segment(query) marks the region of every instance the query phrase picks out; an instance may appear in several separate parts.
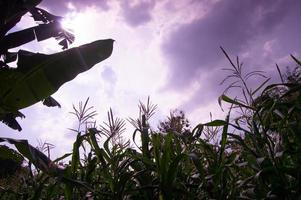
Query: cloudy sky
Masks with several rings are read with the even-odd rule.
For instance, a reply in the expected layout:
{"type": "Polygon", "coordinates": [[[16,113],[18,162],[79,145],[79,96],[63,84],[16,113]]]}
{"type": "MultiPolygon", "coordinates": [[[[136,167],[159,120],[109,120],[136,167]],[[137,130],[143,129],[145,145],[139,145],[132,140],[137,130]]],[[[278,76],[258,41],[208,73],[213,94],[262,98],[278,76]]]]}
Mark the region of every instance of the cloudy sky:
{"type": "MultiPolygon", "coordinates": [[[[209,118],[209,112],[213,113],[213,118],[220,118],[224,116],[217,103],[217,98],[227,85],[218,85],[226,75],[222,69],[230,66],[219,47],[223,46],[232,57],[239,56],[244,63],[245,71],[264,70],[275,82],[277,78],[275,63],[279,64],[283,72],[288,65],[295,66],[289,58],[290,54],[301,57],[300,17],[301,1],[297,0],[122,0],[76,0],[72,1],[50,0],[44,0],[40,6],[54,14],[64,16],[64,26],[73,29],[76,39],[72,47],[100,39],[111,38],[116,40],[112,56],[99,64],[89,71],[81,74],[72,81],[65,84],[53,95],[62,105],[61,109],[44,107],[40,102],[22,111],[27,117],[20,121],[23,129],[21,133],[13,131],[0,124],[1,135],[17,138],[27,138],[33,145],[37,144],[37,139],[55,144],[55,153],[60,155],[64,152],[70,151],[75,135],[66,128],[76,128],[76,118],[69,114],[72,109],[72,104],[77,105],[79,101],[84,101],[90,96],[90,105],[94,106],[98,113],[97,120],[99,124],[105,120],[108,109],[112,107],[115,115],[124,118],[139,116],[137,105],[140,100],[146,102],[148,95],[158,107],[155,119],[161,120],[173,109],[178,108],[184,110],[194,126],[199,122],[206,122],[209,118]]],[[[61,51],[54,38],[39,43],[34,42],[21,47],[35,52],[50,53],[61,51]]],[[[23,18],[17,28],[21,29],[33,25],[33,20],[28,16],[23,18]]],[[[259,79],[252,81],[252,85],[259,83],[259,79]]]]}

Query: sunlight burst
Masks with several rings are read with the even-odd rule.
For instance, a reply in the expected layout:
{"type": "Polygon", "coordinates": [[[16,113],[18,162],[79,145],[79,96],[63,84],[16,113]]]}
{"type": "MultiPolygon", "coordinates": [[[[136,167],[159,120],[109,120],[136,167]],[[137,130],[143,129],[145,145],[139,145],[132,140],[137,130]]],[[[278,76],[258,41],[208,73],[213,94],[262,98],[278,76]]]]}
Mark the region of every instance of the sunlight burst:
{"type": "Polygon", "coordinates": [[[62,27],[67,30],[70,30],[75,36],[75,42],[76,44],[80,44],[86,42],[91,38],[91,34],[93,34],[95,24],[94,26],[93,24],[95,19],[93,15],[93,13],[85,12],[79,12],[81,13],[75,12],[73,12],[64,17],[64,18],[61,23],[62,27]]]}

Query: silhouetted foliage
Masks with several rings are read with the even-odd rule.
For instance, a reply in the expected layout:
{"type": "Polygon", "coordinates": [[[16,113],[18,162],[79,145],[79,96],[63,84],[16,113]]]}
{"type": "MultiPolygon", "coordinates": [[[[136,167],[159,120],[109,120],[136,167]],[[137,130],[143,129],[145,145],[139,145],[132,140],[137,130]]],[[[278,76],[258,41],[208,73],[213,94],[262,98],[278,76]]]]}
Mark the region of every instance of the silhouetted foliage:
{"type": "MultiPolygon", "coordinates": [[[[269,84],[269,78],[261,71],[245,72],[243,67],[237,56],[235,63],[222,47],[224,53],[230,64],[230,68],[224,69],[230,73],[222,82],[230,81],[229,85],[218,100],[221,107],[226,111],[225,104],[229,105],[226,119],[213,120],[210,113],[211,120],[207,123],[201,123],[191,130],[190,125],[183,111],[172,111],[165,121],[159,124],[159,130],[153,130],[150,126],[149,120],[155,114],[156,106],[148,99],[146,104],[139,102],[139,118],[132,118],[128,120],[135,128],[133,135],[134,148],[127,142],[122,141],[122,134],[125,130],[125,121],[115,116],[111,108],[108,113],[108,121],[97,127],[94,117],[96,113],[92,106],[88,106],[88,100],[79,103],[78,107],[73,106],[74,110],[72,114],[77,117],[78,125],[77,129],[70,129],[77,134],[73,144],[72,151],[54,160],[50,159],[50,152],[51,145],[46,143],[38,148],[31,146],[27,141],[0,137],[0,143],[6,142],[14,146],[18,152],[10,149],[5,146],[0,146],[0,165],[10,167],[1,168],[0,175],[0,195],[0,199],[150,199],[159,199],[163,200],[176,199],[301,199],[301,136],[301,93],[300,74],[301,62],[292,55],[292,59],[297,63],[297,68],[282,75],[277,65],[281,83],[269,84]],[[24,156],[27,162],[22,169],[26,172],[12,180],[8,178],[8,174],[14,174],[23,160],[24,156]],[[247,81],[252,77],[260,77],[264,79],[256,88],[250,88],[247,81]],[[234,98],[228,96],[228,91],[239,88],[241,95],[234,98]],[[69,158],[69,163],[64,164],[60,163],[64,158],[69,158]],[[141,142],[135,141],[140,134],[141,142]],[[48,156],[43,153],[46,149],[48,156]],[[9,182],[18,184],[5,184],[9,182]]],[[[51,19],[57,20],[55,16],[48,16],[43,10],[36,10],[39,14],[34,19],[46,22],[51,19]]],[[[56,101],[50,98],[46,100],[46,104],[57,105],[56,101]]],[[[11,114],[14,119],[19,114],[10,110],[6,114],[11,114]]],[[[7,60],[13,60],[16,54],[7,54],[7,60]]],[[[19,20],[17,16],[7,27],[11,26],[19,20]]],[[[15,8],[22,11],[22,3],[15,8]]],[[[104,59],[111,52],[110,48],[105,54],[104,59]]],[[[2,120],[6,116],[1,109],[2,120]]],[[[98,57],[90,62],[99,62],[98,57]]],[[[11,70],[4,67],[2,71],[11,70]]],[[[112,40],[104,42],[112,44],[112,40]]],[[[17,126],[14,122],[12,126],[17,126]]]]}
{"type": "Polygon", "coordinates": [[[21,165],[23,161],[23,157],[17,152],[15,150],[11,149],[4,145],[0,145],[0,167],[1,165],[0,172],[0,179],[4,178],[8,178],[8,177],[13,175],[17,170],[21,168],[21,165]]]}
{"type": "MultiPolygon", "coordinates": [[[[227,116],[224,120],[213,120],[210,113],[211,120],[207,123],[199,123],[192,131],[183,111],[172,111],[165,121],[161,122],[157,131],[150,128],[149,121],[155,113],[156,105],[152,104],[149,97],[146,104],[140,102],[138,119],[131,118],[127,120],[135,127],[133,138],[136,148],[132,147],[129,143],[122,140],[122,134],[125,130],[125,121],[115,116],[110,108],[108,115],[108,120],[98,129],[94,118],[96,111],[88,104],[88,100],[79,104],[72,113],[78,118],[78,129],[71,129],[77,134],[72,151],[53,161],[42,153],[44,148],[34,148],[25,140],[18,140],[7,138],[0,138],[0,142],[7,142],[15,146],[20,154],[26,158],[29,164],[21,168],[33,173],[23,173],[22,177],[15,177],[26,181],[27,185],[19,184],[14,187],[10,184],[0,187],[0,197],[6,199],[20,199],[24,198],[41,199],[83,199],[87,198],[100,199],[297,199],[301,197],[301,174],[300,170],[301,156],[301,140],[299,134],[301,130],[300,106],[301,92],[299,73],[293,73],[281,74],[281,83],[267,85],[269,79],[259,75],[263,72],[244,72],[238,58],[236,64],[232,61],[229,55],[224,52],[231,65],[231,71],[235,75],[225,79],[233,81],[225,92],[233,89],[240,88],[242,93],[241,97],[231,98],[224,92],[219,99],[219,103],[225,109],[224,102],[230,105],[227,116]],[[248,87],[247,78],[256,74],[264,78],[262,83],[254,89],[248,87]],[[69,164],[60,164],[61,160],[69,157],[69,164]],[[141,141],[137,142],[135,137],[140,135],[141,141]],[[31,168],[31,163],[35,166],[35,170],[31,168]]],[[[294,59],[298,65],[300,60],[294,59]]]]}
{"type": "Polygon", "coordinates": [[[25,117],[18,110],[32,105],[40,101],[45,105],[50,107],[61,106],[51,95],[58,90],[61,85],[73,79],[80,73],[84,72],[111,55],[113,48],[113,39],[101,40],[67,50],[66,51],[49,55],[21,50],[17,52],[12,52],[9,50],[35,40],[40,41],[50,38],[56,38],[65,50],[74,40],[74,35],[63,29],[60,23],[61,17],[53,15],[40,8],[36,7],[41,1],[4,0],[0,2],[0,83],[0,121],[12,128],[21,131],[21,127],[16,120],[16,117],[25,117]],[[25,29],[8,33],[21,19],[28,11],[39,25],[25,29]],[[10,63],[17,60],[17,67],[9,67],[10,63]]]}
{"type": "Polygon", "coordinates": [[[182,134],[186,132],[190,132],[190,124],[188,120],[185,116],[185,114],[183,111],[179,110],[174,110],[170,112],[170,116],[168,116],[166,121],[160,122],[159,127],[158,127],[160,132],[166,133],[171,132],[176,132],[180,134],[182,134]]]}

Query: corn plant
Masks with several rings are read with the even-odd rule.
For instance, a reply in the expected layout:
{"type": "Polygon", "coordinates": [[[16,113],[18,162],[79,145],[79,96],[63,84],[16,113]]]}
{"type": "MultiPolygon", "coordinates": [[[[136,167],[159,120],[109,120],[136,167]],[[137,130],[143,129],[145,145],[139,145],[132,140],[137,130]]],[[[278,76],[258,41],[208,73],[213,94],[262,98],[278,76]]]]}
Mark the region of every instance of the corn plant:
{"type": "Polygon", "coordinates": [[[210,122],[198,124],[195,128],[191,129],[183,112],[174,112],[155,129],[150,126],[150,119],[155,113],[156,105],[152,104],[149,97],[146,104],[139,102],[139,117],[127,119],[135,128],[132,141],[135,147],[123,139],[126,121],[116,117],[111,108],[107,114],[107,121],[98,126],[94,118],[96,113],[93,107],[88,105],[88,99],[77,106],[73,106],[73,115],[77,118],[78,126],[70,130],[76,135],[72,151],[54,160],[50,159],[51,144],[41,144],[39,148],[34,148],[25,140],[17,140],[9,138],[0,138],[0,142],[10,143],[16,147],[17,151],[1,146],[0,151],[0,159],[9,159],[16,168],[11,167],[11,171],[0,170],[0,198],[5,199],[156,199],[164,200],[175,199],[299,199],[301,195],[301,175],[300,171],[301,161],[301,149],[300,88],[300,72],[301,62],[292,55],[298,67],[292,71],[282,74],[276,65],[282,82],[268,85],[269,78],[262,76],[260,71],[245,73],[238,57],[235,64],[226,52],[222,49],[231,65],[230,74],[223,82],[232,81],[218,100],[220,104],[229,103],[230,105],[225,120],[211,118],[210,122]],[[254,89],[248,87],[248,78],[257,75],[264,78],[263,82],[254,89]],[[242,94],[231,99],[227,92],[239,88],[242,94]],[[62,165],[58,163],[67,158],[70,160],[62,165]],[[18,180],[18,184],[12,185],[7,183],[18,180]]]}
{"type": "MultiPolygon", "coordinates": [[[[231,140],[231,144],[237,145],[241,163],[247,169],[250,176],[239,181],[240,192],[240,196],[244,198],[273,198],[290,199],[299,198],[300,193],[297,187],[299,186],[298,173],[292,174],[300,165],[292,160],[298,159],[298,140],[296,136],[299,129],[299,118],[298,114],[300,111],[298,107],[299,103],[299,98],[300,83],[296,77],[294,84],[289,79],[285,82],[278,66],[277,69],[280,75],[282,83],[265,86],[269,79],[267,79],[253,91],[248,88],[241,72],[241,65],[238,60],[236,66],[223,49],[223,51],[234,69],[234,76],[228,76],[238,78],[242,83],[244,100],[232,99],[223,94],[220,99],[234,105],[238,109],[249,115],[241,115],[235,119],[235,124],[230,124],[242,135],[229,133],[231,140]],[[256,96],[254,95],[262,89],[261,95],[256,96]],[[292,153],[291,148],[297,149],[292,153]]],[[[256,71],[255,73],[250,73],[245,76],[247,78],[253,75],[258,75],[261,73],[256,71]]],[[[300,65],[300,61],[292,56],[296,63],[300,65]]],[[[229,86],[234,86],[234,83],[229,86]]]]}

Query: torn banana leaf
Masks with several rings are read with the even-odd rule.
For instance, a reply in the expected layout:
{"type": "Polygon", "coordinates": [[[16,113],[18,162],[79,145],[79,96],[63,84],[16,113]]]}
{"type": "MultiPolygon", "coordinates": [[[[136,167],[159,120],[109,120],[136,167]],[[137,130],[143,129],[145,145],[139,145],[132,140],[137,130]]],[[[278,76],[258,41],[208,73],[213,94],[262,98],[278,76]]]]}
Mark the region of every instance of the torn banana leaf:
{"type": "Polygon", "coordinates": [[[49,107],[53,107],[57,106],[57,107],[61,108],[61,105],[52,97],[50,96],[46,98],[43,100],[43,105],[45,105],[49,107]]]}
{"type": "Polygon", "coordinates": [[[15,130],[21,131],[22,129],[20,125],[19,124],[16,119],[17,117],[24,118],[26,117],[20,112],[18,111],[15,112],[1,113],[0,117],[0,121],[5,124],[11,128],[15,130]]]}
{"type": "Polygon", "coordinates": [[[45,24],[41,24],[37,26],[32,27],[18,31],[10,33],[3,37],[4,38],[0,40],[0,53],[5,55],[6,51],[9,49],[17,47],[30,42],[34,40],[41,41],[54,37],[59,40],[62,39],[62,40],[59,44],[65,47],[69,46],[68,45],[68,41],[71,44],[74,40],[74,36],[73,34],[62,29],[61,24],[58,22],[50,22],[52,23],[45,24]]]}
{"type": "Polygon", "coordinates": [[[110,39],[100,40],[64,51],[62,52],[49,55],[24,51],[20,50],[18,53],[18,57],[17,68],[12,68],[8,69],[4,68],[0,69],[0,78],[1,82],[0,87],[0,116],[11,111],[14,112],[20,109],[25,108],[47,98],[54,93],[65,83],[75,78],[79,74],[90,69],[96,64],[108,58],[112,54],[114,40],[110,39]]]}
{"type": "Polygon", "coordinates": [[[15,1],[9,0],[1,0],[0,3],[0,14],[0,38],[2,39],[3,36],[19,22],[23,15],[24,15],[29,11],[35,8],[38,4],[42,2],[42,0],[32,0],[28,1],[20,0],[13,0],[15,1]]]}

